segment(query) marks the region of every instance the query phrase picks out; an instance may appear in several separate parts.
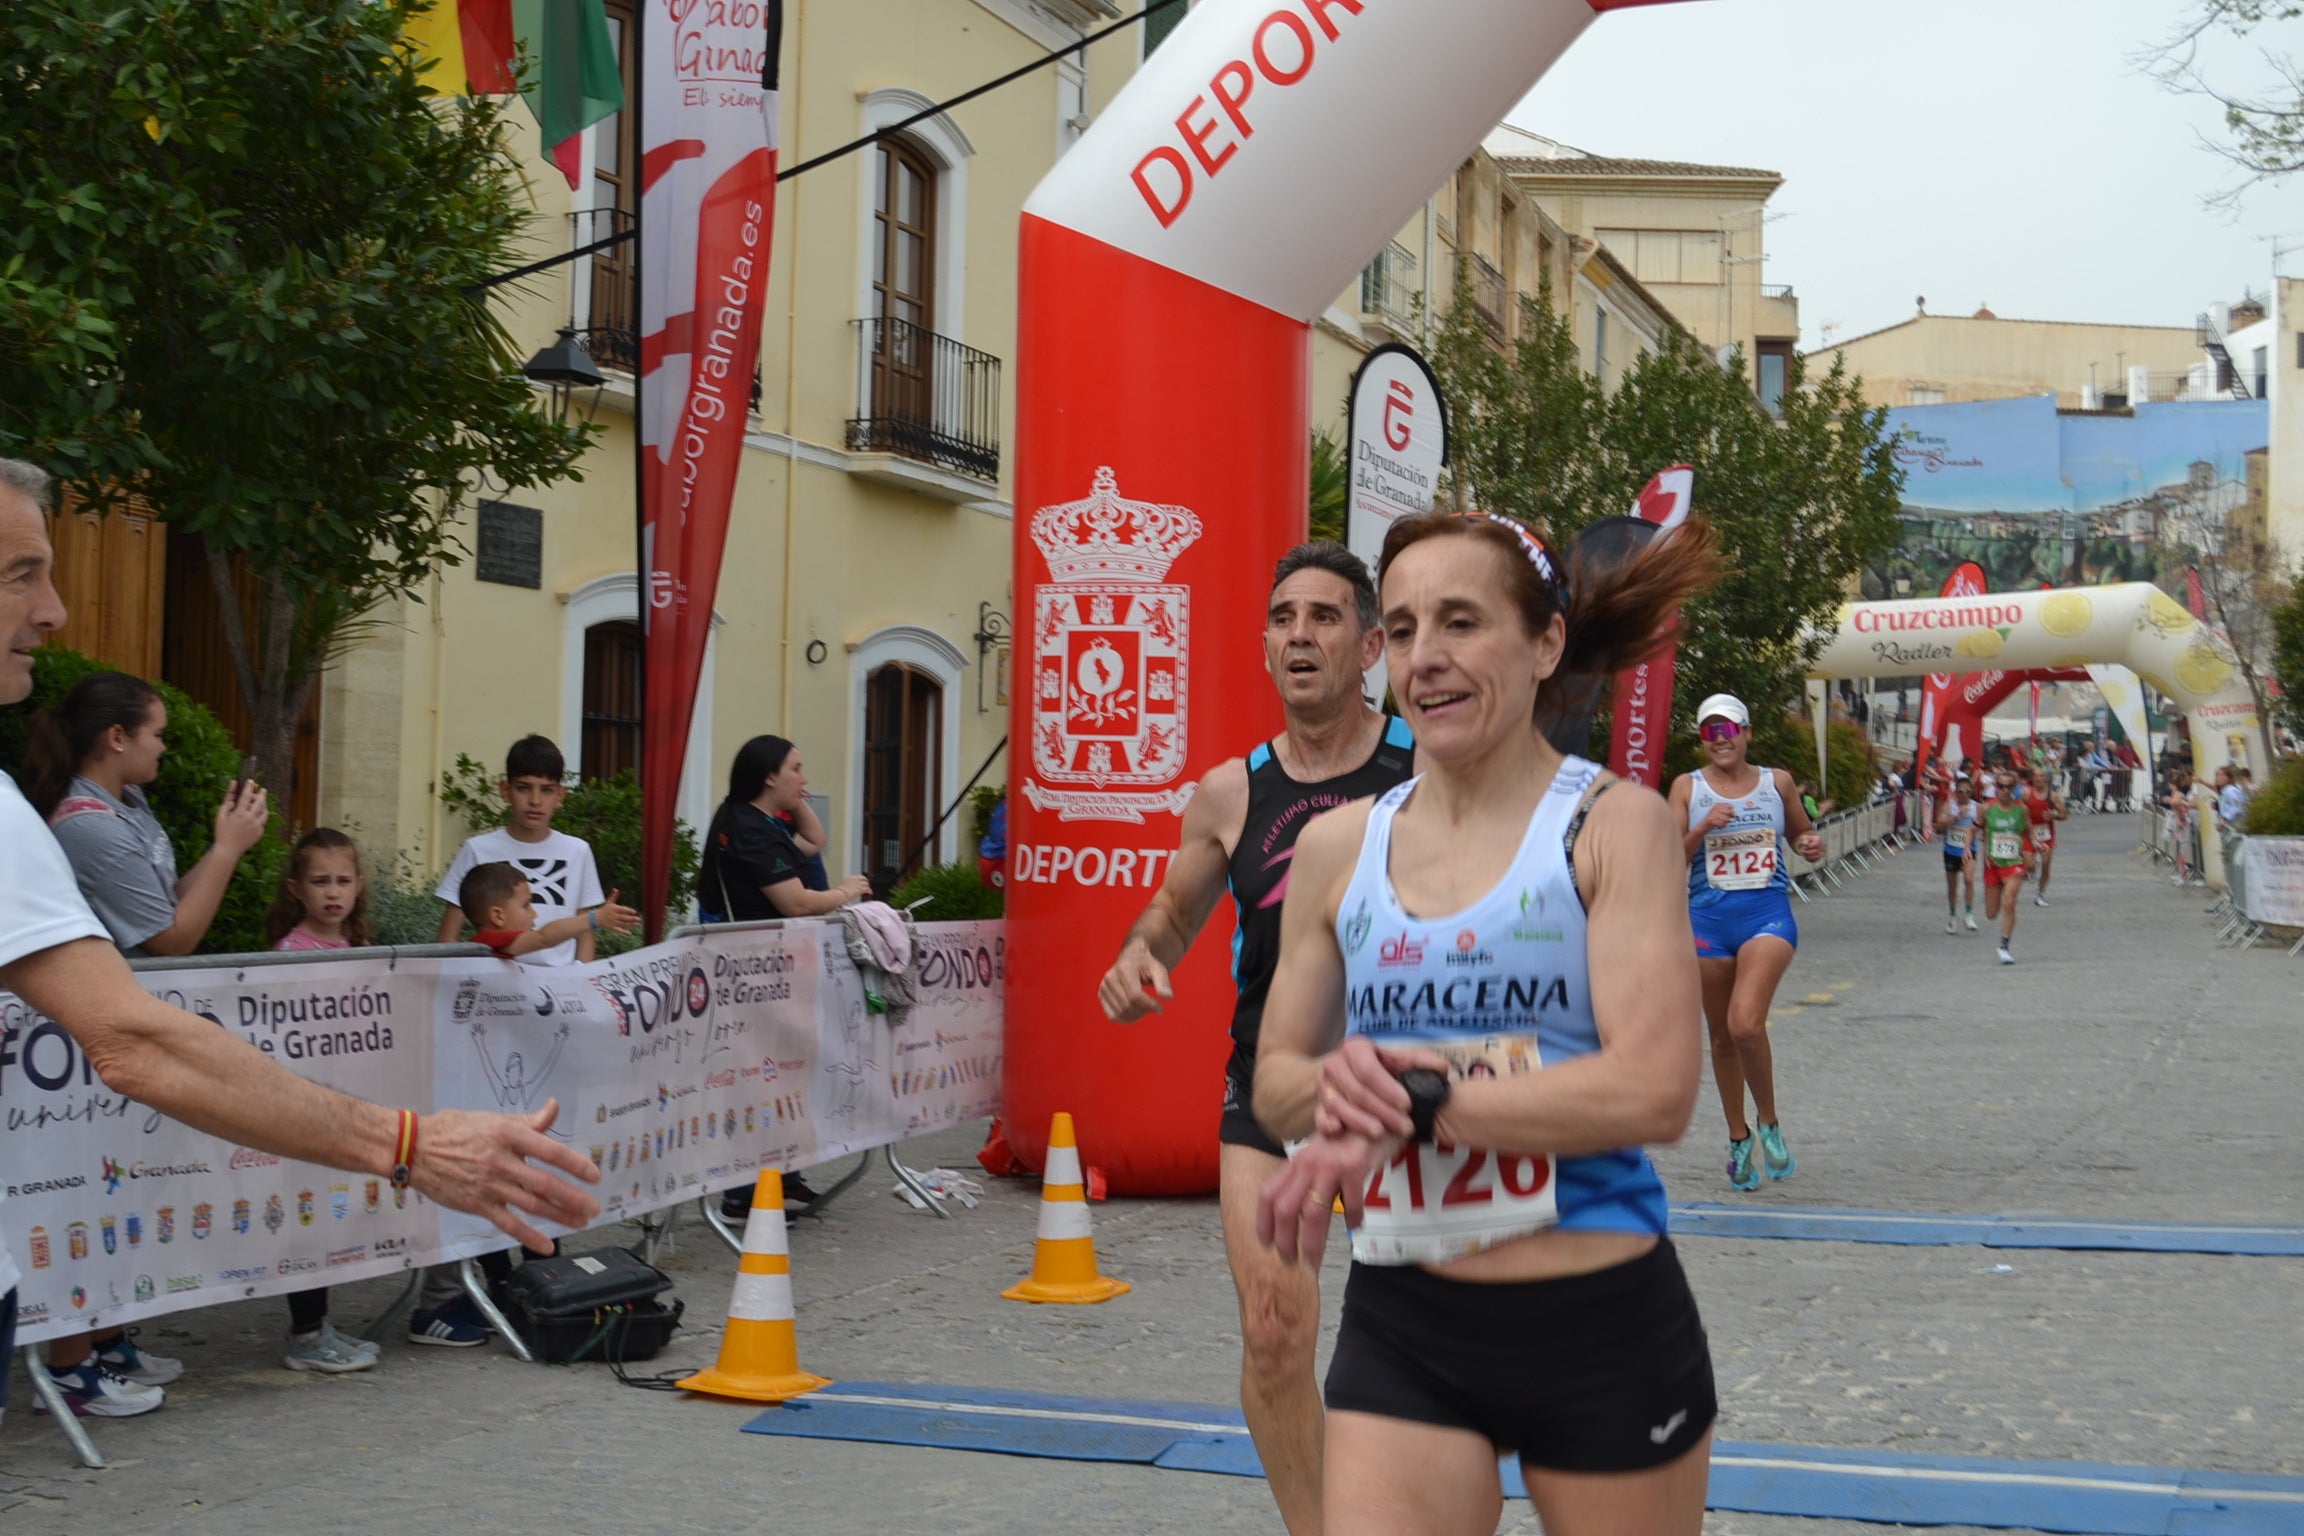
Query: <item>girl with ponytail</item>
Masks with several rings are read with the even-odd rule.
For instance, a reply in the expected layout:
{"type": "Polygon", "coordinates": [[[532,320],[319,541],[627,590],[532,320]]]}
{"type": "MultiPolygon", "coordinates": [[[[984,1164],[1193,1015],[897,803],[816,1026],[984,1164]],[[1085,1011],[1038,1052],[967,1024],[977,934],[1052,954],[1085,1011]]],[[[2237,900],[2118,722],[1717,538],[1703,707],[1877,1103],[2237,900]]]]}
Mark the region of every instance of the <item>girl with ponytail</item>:
{"type": "Polygon", "coordinates": [[[1255,1081],[1254,1110],[1273,1136],[1310,1139],[1259,1201],[1258,1235],[1286,1261],[1316,1263],[1339,1195],[1347,1207],[1354,1258],[1329,1380],[1324,1502],[1333,1534],[1394,1530],[1400,1510],[1425,1510],[1424,1531],[1495,1529],[1498,1452],[1518,1453],[1545,1529],[1570,1535],[1617,1528],[1692,1536],[1701,1528],[1716,1400],[1704,1329],[1665,1230],[1666,1195],[1643,1146],[1683,1135],[1696,1100],[1699,994],[1678,831],[1661,797],[1558,748],[1546,733],[1587,711],[1609,675],[1650,658],[1672,637],[1678,607],[1718,574],[1710,527],[1695,520],[1621,559],[1563,559],[1533,532],[1502,518],[1432,514],[1393,524],[1378,569],[1390,680],[1417,741],[1419,777],[1318,819],[1298,839],[1255,1081]]]}
{"type": "Polygon", "coordinates": [[[173,846],[150,808],[143,789],[157,777],[166,746],[167,708],[149,682],[119,672],[97,672],[80,679],[60,703],[41,711],[32,722],[24,790],[34,809],[46,818],[70,861],[85,899],[127,955],[189,955],[206,936],[239,860],[265,832],[268,808],[265,790],[253,782],[234,782],[216,815],[214,844],[180,879],[173,846]]]}

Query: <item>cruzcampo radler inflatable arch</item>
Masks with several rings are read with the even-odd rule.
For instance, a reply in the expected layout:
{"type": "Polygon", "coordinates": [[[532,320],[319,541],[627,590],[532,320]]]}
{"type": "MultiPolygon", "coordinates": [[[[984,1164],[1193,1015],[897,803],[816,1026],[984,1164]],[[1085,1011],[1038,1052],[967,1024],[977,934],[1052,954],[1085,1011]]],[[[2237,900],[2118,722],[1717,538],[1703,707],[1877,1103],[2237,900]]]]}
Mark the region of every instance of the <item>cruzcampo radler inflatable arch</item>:
{"type": "Polygon", "coordinates": [[[1202,0],[1028,200],[1021,225],[1014,604],[1020,657],[1011,713],[1005,1118],[1011,1145],[1037,1169],[1052,1110],[1075,1115],[1083,1158],[1123,1194],[1193,1193],[1215,1187],[1221,1070],[1234,994],[1225,961],[1230,914],[1220,908],[1183,969],[1167,1012],[1123,1029],[1101,1017],[1095,985],[1166,869],[1193,786],[1210,767],[1273,734],[1281,722],[1258,650],[1272,565],[1306,530],[1310,327],[1371,257],[1601,12],[1659,0],[1202,0]]]}
{"type": "MultiPolygon", "coordinates": [[[[2096,587],[1969,595],[1844,605],[1836,630],[1810,668],[1812,678],[1831,679],[1936,673],[1954,676],[2121,664],[2176,702],[2187,718],[2195,771],[2205,778],[2227,763],[2262,767],[2272,761],[2262,722],[2228,642],[2168,595],[2146,582],[2096,587]]],[[[2222,870],[2215,827],[2204,824],[2204,874],[2220,885],[2222,870]]]]}

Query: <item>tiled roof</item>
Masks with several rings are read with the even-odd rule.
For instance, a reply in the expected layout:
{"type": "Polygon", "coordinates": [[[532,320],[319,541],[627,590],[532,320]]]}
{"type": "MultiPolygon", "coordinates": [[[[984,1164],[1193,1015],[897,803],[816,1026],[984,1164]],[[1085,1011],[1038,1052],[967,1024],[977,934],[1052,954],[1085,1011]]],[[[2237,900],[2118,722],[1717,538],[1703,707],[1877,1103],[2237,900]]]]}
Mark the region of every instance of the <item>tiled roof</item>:
{"type": "Polygon", "coordinates": [[[1781,173],[1765,169],[1719,166],[1692,163],[1590,156],[1551,158],[1503,156],[1500,162],[1512,171],[1547,176],[1695,177],[1782,180],[1781,173]]]}

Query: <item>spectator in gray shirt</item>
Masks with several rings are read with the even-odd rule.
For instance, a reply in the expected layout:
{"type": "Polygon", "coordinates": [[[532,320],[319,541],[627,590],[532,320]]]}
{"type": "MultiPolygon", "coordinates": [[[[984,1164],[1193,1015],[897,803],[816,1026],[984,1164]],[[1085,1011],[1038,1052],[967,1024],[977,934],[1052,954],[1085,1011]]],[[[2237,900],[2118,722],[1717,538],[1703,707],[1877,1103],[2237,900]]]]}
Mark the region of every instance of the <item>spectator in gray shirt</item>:
{"type": "MultiPolygon", "coordinates": [[[[129,956],[189,954],[207,934],[239,860],[265,831],[267,794],[254,782],[233,783],[216,817],[213,845],[181,879],[168,835],[151,811],[141,787],[157,778],[167,722],[165,705],[150,683],[119,672],[98,672],[82,678],[60,702],[35,716],[28,745],[26,797],[64,850],[84,899],[120,950],[129,956]]],[[[63,1382],[89,1363],[143,1387],[159,1387],[181,1375],[181,1362],[144,1351],[122,1329],[102,1338],[84,1334],[55,1339],[49,1346],[50,1368],[63,1382]]],[[[160,1405],[158,1395],[116,1404],[110,1411],[122,1416],[160,1405]]]]}
{"type": "Polygon", "coordinates": [[[33,723],[27,756],[26,797],[50,825],[73,867],[82,894],[121,950],[129,956],[190,954],[207,934],[240,858],[261,838],[267,823],[267,793],[253,782],[233,784],[216,815],[213,846],[181,879],[170,840],[146,801],[142,787],[156,779],[165,746],[166,708],[155,689],[140,678],[104,671],[82,678],[58,705],[40,712],[33,723]]]}

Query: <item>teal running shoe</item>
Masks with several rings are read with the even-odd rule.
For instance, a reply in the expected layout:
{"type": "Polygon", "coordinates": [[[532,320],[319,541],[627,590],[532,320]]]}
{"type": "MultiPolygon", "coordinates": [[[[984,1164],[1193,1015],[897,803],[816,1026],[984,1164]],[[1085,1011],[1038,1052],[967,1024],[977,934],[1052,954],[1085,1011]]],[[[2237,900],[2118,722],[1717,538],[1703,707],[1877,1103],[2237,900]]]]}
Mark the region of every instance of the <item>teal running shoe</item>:
{"type": "Polygon", "coordinates": [[[1795,1160],[1786,1145],[1779,1125],[1772,1123],[1758,1126],[1758,1134],[1766,1175],[1773,1180],[1782,1180],[1792,1176],[1796,1168],[1795,1160]]]}
{"type": "Polygon", "coordinates": [[[1749,1134],[1745,1138],[1732,1140],[1729,1145],[1729,1156],[1727,1171],[1732,1187],[1741,1191],[1757,1190],[1762,1184],[1762,1175],[1755,1158],[1755,1138],[1749,1134]]]}

